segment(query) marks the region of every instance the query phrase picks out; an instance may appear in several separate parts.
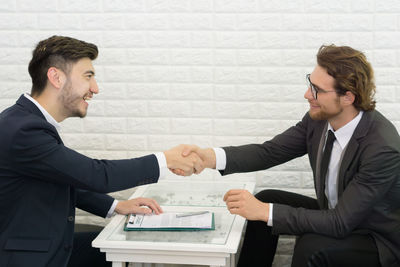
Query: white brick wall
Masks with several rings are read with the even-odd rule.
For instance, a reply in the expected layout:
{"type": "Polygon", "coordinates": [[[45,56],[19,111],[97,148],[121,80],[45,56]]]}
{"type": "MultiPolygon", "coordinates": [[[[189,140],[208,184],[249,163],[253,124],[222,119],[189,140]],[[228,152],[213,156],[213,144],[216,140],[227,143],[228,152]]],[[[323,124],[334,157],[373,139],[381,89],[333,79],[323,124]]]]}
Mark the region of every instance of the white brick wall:
{"type": "MultiPolygon", "coordinates": [[[[62,136],[66,144],[92,157],[116,159],[143,155],[166,149],[179,143],[196,143],[201,146],[234,145],[264,141],[300,120],[308,108],[303,96],[306,89],[305,74],[311,72],[315,63],[315,55],[321,44],[350,45],[365,52],[375,68],[376,74],[378,108],[400,128],[400,0],[344,0],[328,1],[306,0],[105,0],[101,1],[63,0],[0,0],[0,111],[13,103],[19,95],[30,90],[30,80],[27,69],[33,47],[40,40],[55,34],[67,35],[96,43],[101,51],[95,63],[100,92],[91,103],[87,119],[68,119],[63,124],[62,136]]],[[[270,170],[246,175],[234,175],[225,179],[257,179],[258,190],[269,187],[278,187],[313,194],[313,186],[307,158],[302,158],[270,170]]],[[[197,178],[210,179],[222,179],[215,171],[208,171],[197,178]]]]}

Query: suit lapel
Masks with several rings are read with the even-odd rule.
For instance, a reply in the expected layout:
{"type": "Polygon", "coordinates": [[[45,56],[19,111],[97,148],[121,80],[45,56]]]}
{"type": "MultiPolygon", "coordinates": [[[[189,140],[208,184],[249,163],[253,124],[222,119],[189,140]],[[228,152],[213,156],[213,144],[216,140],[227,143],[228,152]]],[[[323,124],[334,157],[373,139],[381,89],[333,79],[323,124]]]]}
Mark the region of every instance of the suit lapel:
{"type": "Polygon", "coordinates": [[[338,192],[338,197],[343,192],[345,173],[354,158],[359,146],[358,140],[351,138],[346,148],[343,156],[340,163],[340,167],[338,175],[338,188],[337,186],[338,192]]]}
{"type": "Polygon", "coordinates": [[[375,110],[370,112],[364,112],[364,113],[351,138],[346,148],[345,149],[344,154],[341,160],[339,172],[338,177],[338,198],[344,190],[345,177],[345,173],[354,159],[358,150],[359,146],[359,139],[360,139],[366,136],[373,118],[375,114],[375,110]]]}
{"type": "Polygon", "coordinates": [[[315,186],[317,198],[319,204],[321,208],[324,208],[326,204],[324,193],[324,185],[325,181],[320,177],[320,165],[322,157],[322,152],[325,140],[325,134],[324,134],[327,130],[328,125],[326,121],[323,127],[318,127],[315,129],[315,133],[312,140],[313,147],[312,152],[313,158],[314,158],[312,162],[315,162],[315,171],[314,175],[315,179],[315,186]]]}

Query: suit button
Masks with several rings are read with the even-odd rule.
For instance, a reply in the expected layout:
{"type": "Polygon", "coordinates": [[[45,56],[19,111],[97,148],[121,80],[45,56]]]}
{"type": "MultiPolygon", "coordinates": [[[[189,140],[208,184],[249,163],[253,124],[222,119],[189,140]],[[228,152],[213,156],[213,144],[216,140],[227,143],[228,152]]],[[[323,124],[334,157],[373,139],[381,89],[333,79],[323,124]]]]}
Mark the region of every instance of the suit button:
{"type": "Polygon", "coordinates": [[[69,223],[70,222],[74,221],[74,217],[73,216],[69,216],[68,219],[69,223]]]}

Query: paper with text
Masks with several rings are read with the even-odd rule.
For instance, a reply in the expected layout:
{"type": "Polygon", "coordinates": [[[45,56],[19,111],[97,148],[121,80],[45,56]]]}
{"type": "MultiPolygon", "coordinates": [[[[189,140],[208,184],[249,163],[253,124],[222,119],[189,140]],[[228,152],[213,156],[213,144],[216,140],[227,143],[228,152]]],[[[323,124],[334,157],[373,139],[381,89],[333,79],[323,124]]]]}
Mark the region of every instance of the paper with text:
{"type": "Polygon", "coordinates": [[[182,213],[173,212],[167,212],[158,215],[152,214],[144,215],[136,214],[138,215],[131,214],[127,223],[126,228],[141,228],[143,229],[150,228],[154,229],[159,228],[188,228],[211,229],[213,226],[213,212],[206,212],[202,214],[198,214],[181,217],[182,213]]]}

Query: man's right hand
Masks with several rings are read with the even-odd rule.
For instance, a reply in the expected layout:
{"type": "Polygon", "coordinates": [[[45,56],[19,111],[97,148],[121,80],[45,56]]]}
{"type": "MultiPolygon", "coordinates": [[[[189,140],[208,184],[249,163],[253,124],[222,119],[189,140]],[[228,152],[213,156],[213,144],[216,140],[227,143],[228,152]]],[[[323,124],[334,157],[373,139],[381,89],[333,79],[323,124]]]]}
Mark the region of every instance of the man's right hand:
{"type": "Polygon", "coordinates": [[[167,163],[167,167],[175,174],[184,176],[188,176],[194,173],[199,173],[205,168],[203,161],[199,155],[195,153],[188,152],[184,154],[184,150],[192,146],[188,145],[180,145],[163,152],[166,158],[167,163]]]}
{"type": "MultiPolygon", "coordinates": [[[[216,167],[216,156],[214,150],[211,148],[201,148],[195,145],[181,145],[179,146],[183,148],[182,152],[182,156],[184,157],[188,157],[194,154],[196,154],[199,156],[203,163],[201,166],[196,167],[195,172],[197,174],[201,173],[205,168],[210,168],[215,169],[216,167]]],[[[185,175],[183,174],[183,170],[171,168],[169,169],[174,173],[178,175],[185,175]]]]}
{"type": "Polygon", "coordinates": [[[201,148],[195,145],[185,145],[182,155],[186,157],[187,156],[191,154],[193,152],[197,154],[202,159],[204,163],[204,167],[201,171],[205,168],[209,168],[214,169],[216,168],[216,156],[214,150],[211,148],[201,148]]]}

